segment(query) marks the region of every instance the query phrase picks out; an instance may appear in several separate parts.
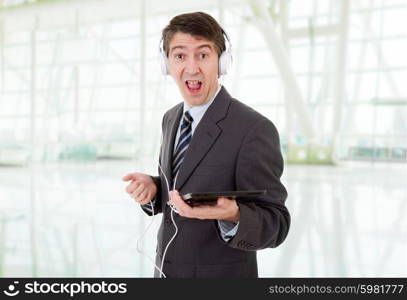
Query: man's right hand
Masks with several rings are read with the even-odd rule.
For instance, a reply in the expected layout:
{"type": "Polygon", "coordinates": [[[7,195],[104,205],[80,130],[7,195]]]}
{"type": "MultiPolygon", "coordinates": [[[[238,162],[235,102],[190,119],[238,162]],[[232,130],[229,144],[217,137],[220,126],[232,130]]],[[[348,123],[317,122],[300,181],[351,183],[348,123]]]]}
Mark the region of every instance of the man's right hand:
{"type": "Polygon", "coordinates": [[[157,188],[154,182],[150,176],[146,174],[140,173],[130,173],[123,177],[122,180],[127,182],[130,181],[130,182],[126,188],[126,192],[138,203],[142,205],[149,203],[155,197],[157,192],[157,188]]]}

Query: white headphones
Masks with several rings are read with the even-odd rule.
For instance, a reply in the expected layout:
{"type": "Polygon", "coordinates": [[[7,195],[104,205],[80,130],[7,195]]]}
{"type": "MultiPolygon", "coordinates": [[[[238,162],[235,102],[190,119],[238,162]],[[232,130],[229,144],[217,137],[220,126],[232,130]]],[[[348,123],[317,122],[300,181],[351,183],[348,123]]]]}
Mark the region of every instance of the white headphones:
{"type": "MultiPolygon", "coordinates": [[[[231,44],[229,38],[224,30],[222,28],[223,37],[224,35],[225,45],[226,49],[222,52],[219,58],[219,76],[226,75],[230,69],[231,65],[232,65],[233,59],[231,51],[231,44]]],[[[163,38],[161,38],[159,46],[159,57],[161,69],[163,74],[165,75],[169,75],[168,58],[163,48],[163,38]]]]}

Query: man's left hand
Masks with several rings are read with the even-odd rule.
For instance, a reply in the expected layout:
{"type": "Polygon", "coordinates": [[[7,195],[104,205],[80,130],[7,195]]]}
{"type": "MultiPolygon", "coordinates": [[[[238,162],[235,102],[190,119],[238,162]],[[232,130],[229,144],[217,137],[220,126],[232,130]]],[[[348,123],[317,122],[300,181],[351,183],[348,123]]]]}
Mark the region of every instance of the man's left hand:
{"type": "Polygon", "coordinates": [[[213,206],[206,205],[193,207],[189,206],[182,198],[177,190],[172,190],[174,191],[170,191],[170,203],[175,206],[176,209],[181,216],[189,218],[208,219],[212,219],[230,221],[238,222],[240,218],[240,214],[239,207],[236,202],[237,201],[222,197],[217,199],[217,204],[213,206]]]}

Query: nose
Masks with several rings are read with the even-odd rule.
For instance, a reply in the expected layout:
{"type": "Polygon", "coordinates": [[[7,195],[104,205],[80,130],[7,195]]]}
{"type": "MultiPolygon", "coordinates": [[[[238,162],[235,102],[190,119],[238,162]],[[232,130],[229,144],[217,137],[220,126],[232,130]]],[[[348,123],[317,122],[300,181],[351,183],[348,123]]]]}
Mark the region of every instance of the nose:
{"type": "Polygon", "coordinates": [[[198,61],[193,57],[192,57],[186,62],[185,71],[189,74],[194,74],[199,73],[200,69],[198,61]]]}

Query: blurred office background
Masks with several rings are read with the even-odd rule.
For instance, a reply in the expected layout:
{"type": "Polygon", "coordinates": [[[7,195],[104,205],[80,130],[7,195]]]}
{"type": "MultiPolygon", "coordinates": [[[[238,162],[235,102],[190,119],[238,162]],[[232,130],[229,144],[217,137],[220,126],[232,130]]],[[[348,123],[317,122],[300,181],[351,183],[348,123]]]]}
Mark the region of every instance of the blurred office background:
{"type": "MultiPolygon", "coordinates": [[[[231,38],[234,64],[231,74],[223,80],[232,95],[263,113],[273,121],[279,130],[286,165],[283,181],[289,192],[287,205],[292,215],[291,231],[284,245],[258,252],[260,276],[311,276],[407,276],[407,0],[173,0],[0,0],[0,277],[28,276],[99,276],[148,277],[153,275],[153,267],[147,258],[137,253],[136,239],[151,221],[124,191],[126,185],[120,178],[127,173],[137,171],[157,174],[161,118],[166,110],[182,100],[173,81],[160,73],[157,57],[161,29],[178,13],[205,11],[219,20],[231,38]]],[[[156,233],[160,220],[158,216],[140,246],[154,257],[156,233]]]]}

